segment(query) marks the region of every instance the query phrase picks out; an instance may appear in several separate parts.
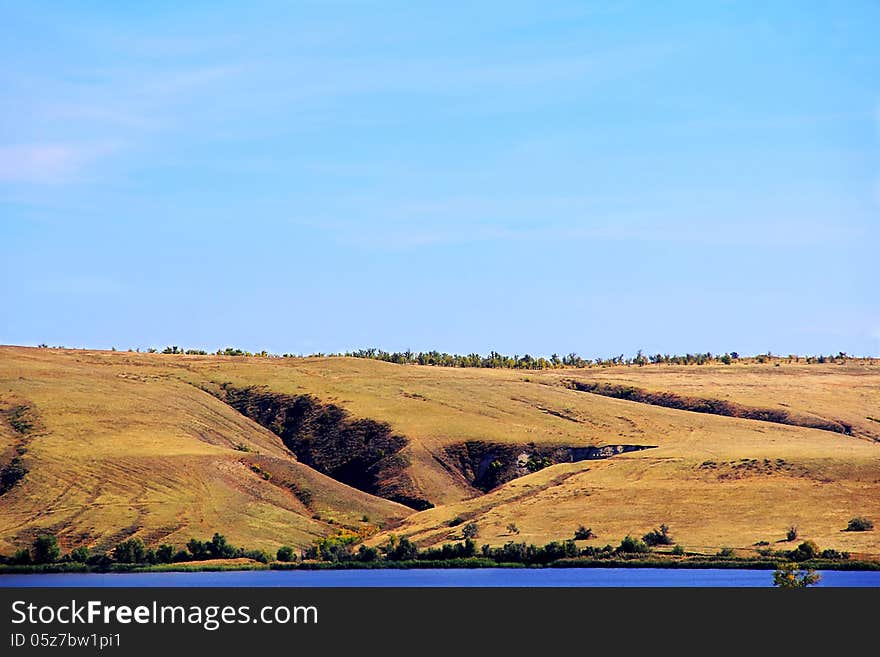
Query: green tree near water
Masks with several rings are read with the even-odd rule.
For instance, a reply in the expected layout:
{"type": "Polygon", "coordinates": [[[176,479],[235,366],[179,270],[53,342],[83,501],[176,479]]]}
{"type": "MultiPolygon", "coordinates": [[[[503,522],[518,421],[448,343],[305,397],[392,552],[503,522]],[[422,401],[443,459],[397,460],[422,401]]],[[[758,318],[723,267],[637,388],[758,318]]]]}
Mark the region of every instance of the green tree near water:
{"type": "Polygon", "coordinates": [[[35,564],[48,564],[57,560],[60,555],[60,550],[57,539],[54,535],[44,535],[37,538],[34,542],[32,548],[32,559],[35,564]]]}
{"type": "Polygon", "coordinates": [[[90,555],[89,552],[89,548],[85,546],[79,546],[71,551],[69,554],[70,561],[77,563],[86,563],[90,555]]]}
{"type": "Polygon", "coordinates": [[[276,556],[276,560],[280,562],[290,562],[295,561],[295,557],[294,552],[292,547],[288,546],[283,546],[277,550],[276,556]]]}
{"type": "Polygon", "coordinates": [[[813,569],[800,567],[797,563],[784,563],[774,573],[773,582],[775,587],[784,588],[806,588],[817,583],[821,578],[813,569]]]}
{"type": "Polygon", "coordinates": [[[171,563],[175,554],[175,550],[173,546],[166,544],[162,544],[156,551],[156,555],[158,563],[171,563]]]}
{"type": "Polygon", "coordinates": [[[126,563],[139,564],[145,562],[146,552],[145,546],[142,540],[138,538],[133,538],[120,543],[113,549],[113,558],[120,563],[126,563]]]}

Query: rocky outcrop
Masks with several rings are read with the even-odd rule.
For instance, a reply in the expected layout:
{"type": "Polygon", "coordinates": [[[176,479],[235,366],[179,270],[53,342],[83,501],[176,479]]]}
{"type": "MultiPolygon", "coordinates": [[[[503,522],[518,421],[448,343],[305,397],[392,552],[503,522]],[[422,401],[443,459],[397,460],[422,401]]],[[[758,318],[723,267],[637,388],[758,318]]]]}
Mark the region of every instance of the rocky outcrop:
{"type": "Polygon", "coordinates": [[[608,458],[618,454],[648,449],[653,446],[635,445],[576,446],[554,445],[520,445],[479,441],[469,441],[445,447],[445,462],[460,473],[473,487],[486,492],[506,482],[556,464],[608,458]]]}

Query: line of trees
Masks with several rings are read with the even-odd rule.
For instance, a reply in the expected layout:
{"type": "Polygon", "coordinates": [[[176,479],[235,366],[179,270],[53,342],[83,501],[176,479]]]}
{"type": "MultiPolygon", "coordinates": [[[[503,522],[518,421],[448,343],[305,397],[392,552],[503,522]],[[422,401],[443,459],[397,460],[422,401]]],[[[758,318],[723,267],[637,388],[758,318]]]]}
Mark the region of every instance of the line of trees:
{"type": "MultiPolygon", "coordinates": [[[[584,358],[573,352],[560,357],[556,352],[548,358],[528,355],[506,355],[493,351],[486,356],[475,353],[464,355],[436,351],[422,352],[389,352],[375,348],[371,348],[328,355],[371,359],[400,364],[411,364],[453,367],[505,368],[510,369],[543,369],[624,366],[644,366],[650,364],[685,365],[702,365],[714,363],[729,365],[744,358],[736,351],[714,354],[710,352],[678,354],[644,354],[640,349],[633,357],[622,354],[606,358],[584,358]]],[[[840,363],[854,358],[841,351],[836,355],[801,356],[793,354],[781,356],[768,352],[752,357],[753,362],[764,363],[769,362],[840,363]]]]}
{"type": "Polygon", "coordinates": [[[58,563],[79,563],[98,568],[107,568],[114,564],[148,565],[193,562],[217,559],[249,558],[265,564],[272,560],[269,554],[261,550],[251,550],[231,545],[223,535],[216,532],[210,540],[204,541],[193,538],[186,544],[185,549],[180,549],[168,544],[162,544],[155,548],[148,548],[140,538],[131,538],[120,542],[109,552],[93,552],[88,547],[80,546],[63,555],[56,536],[49,534],[41,535],[34,540],[30,548],[22,548],[16,551],[12,557],[0,557],[0,562],[16,565],[44,565],[58,563]]]}
{"type": "MultiPolygon", "coordinates": [[[[685,557],[685,550],[674,542],[667,526],[663,525],[639,538],[627,535],[618,546],[579,546],[576,541],[596,538],[592,530],[582,526],[575,530],[573,539],[550,542],[542,546],[512,541],[498,547],[484,545],[478,550],[474,539],[478,532],[477,523],[467,523],[460,542],[420,550],[408,537],[392,535],[384,545],[374,547],[361,544],[362,537],[352,532],[342,531],[335,535],[316,540],[312,545],[299,551],[300,562],[322,562],[335,564],[385,562],[445,562],[480,558],[485,563],[544,566],[564,559],[627,559],[643,557],[659,546],[672,546],[671,556],[685,557]]],[[[0,557],[0,563],[16,565],[81,564],[100,570],[110,569],[114,564],[135,565],[151,565],[245,558],[268,564],[273,558],[262,550],[249,550],[231,545],[222,534],[215,533],[210,540],[203,541],[192,538],[182,550],[168,544],[148,549],[140,538],[131,538],[120,542],[108,553],[92,552],[86,547],[78,547],[62,555],[56,536],[48,534],[37,537],[30,548],[19,549],[12,557],[0,557]]],[[[832,560],[847,560],[851,555],[831,549],[822,550],[812,541],[805,541],[792,550],[778,551],[767,548],[757,550],[761,557],[801,563],[817,559],[832,560]]],[[[291,546],[281,546],[275,555],[275,561],[285,563],[297,562],[297,555],[291,546]]],[[[734,549],[724,548],[715,557],[729,560],[735,557],[734,549]]]]}
{"type": "Polygon", "coordinates": [[[585,359],[576,353],[571,353],[561,356],[555,353],[548,358],[541,356],[536,357],[529,354],[511,356],[492,351],[486,356],[475,353],[464,355],[436,351],[422,352],[389,352],[375,348],[371,348],[330,355],[372,359],[399,364],[411,364],[466,368],[545,369],[553,369],[569,367],[580,368],[595,366],[635,365],[640,366],[659,363],[684,365],[696,364],[700,365],[713,362],[731,363],[740,358],[736,352],[714,355],[710,353],[687,354],[682,356],[665,354],[645,355],[640,349],[635,356],[629,357],[622,354],[608,358],[585,359]]]}
{"type": "MultiPolygon", "coordinates": [[[[211,355],[239,357],[290,358],[351,357],[377,360],[399,364],[411,364],[467,368],[493,368],[537,370],[571,367],[576,368],[622,366],[642,366],[650,364],[689,365],[700,365],[719,363],[728,365],[746,359],[759,363],[778,362],[815,364],[844,363],[850,360],[860,360],[874,362],[874,358],[858,358],[841,351],[836,354],[803,356],[794,354],[784,355],[775,355],[770,352],[749,357],[745,357],[734,351],[717,354],[710,352],[700,352],[681,354],[645,354],[640,349],[633,357],[621,354],[609,357],[584,358],[574,352],[561,356],[555,352],[548,357],[516,354],[511,356],[492,351],[486,356],[477,353],[463,354],[441,352],[436,350],[415,352],[410,350],[389,352],[378,348],[359,349],[354,351],[304,354],[289,353],[277,354],[264,350],[256,352],[234,347],[217,348],[211,355]]],[[[171,345],[160,351],[152,346],[145,353],[159,353],[167,355],[209,355],[205,349],[187,348],[171,345]]],[[[39,348],[48,348],[47,344],[40,344],[39,348]]],[[[141,352],[137,349],[127,349],[131,352],[141,352]]]]}

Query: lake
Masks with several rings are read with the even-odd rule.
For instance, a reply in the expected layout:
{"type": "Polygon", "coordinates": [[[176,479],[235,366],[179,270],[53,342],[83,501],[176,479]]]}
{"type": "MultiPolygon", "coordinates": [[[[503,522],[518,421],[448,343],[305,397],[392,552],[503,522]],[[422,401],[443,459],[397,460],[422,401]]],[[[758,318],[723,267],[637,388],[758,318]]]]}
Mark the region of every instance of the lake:
{"type": "MultiPolygon", "coordinates": [[[[773,570],[717,569],[609,568],[521,569],[484,568],[480,569],[346,570],[329,570],[190,572],[100,574],[96,573],[9,575],[0,575],[0,587],[767,587],[772,585],[773,570]]],[[[880,571],[820,571],[821,579],[818,586],[839,587],[880,587],[880,571]]]]}

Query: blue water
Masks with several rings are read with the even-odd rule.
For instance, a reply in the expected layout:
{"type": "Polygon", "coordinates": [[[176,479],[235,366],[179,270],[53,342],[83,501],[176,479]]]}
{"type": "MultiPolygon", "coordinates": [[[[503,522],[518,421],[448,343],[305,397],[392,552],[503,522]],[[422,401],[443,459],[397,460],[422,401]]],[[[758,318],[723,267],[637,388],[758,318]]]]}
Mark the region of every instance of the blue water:
{"type": "MultiPolygon", "coordinates": [[[[103,574],[96,573],[8,575],[0,575],[0,587],[672,587],[766,587],[772,585],[772,570],[612,568],[519,569],[462,569],[271,571],[182,572],[103,574]]],[[[843,587],[880,587],[880,571],[820,571],[820,586],[843,587]]]]}

